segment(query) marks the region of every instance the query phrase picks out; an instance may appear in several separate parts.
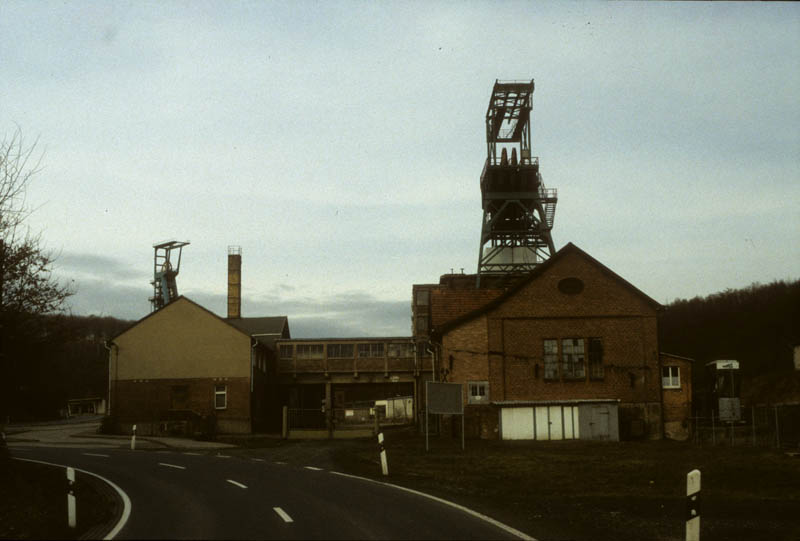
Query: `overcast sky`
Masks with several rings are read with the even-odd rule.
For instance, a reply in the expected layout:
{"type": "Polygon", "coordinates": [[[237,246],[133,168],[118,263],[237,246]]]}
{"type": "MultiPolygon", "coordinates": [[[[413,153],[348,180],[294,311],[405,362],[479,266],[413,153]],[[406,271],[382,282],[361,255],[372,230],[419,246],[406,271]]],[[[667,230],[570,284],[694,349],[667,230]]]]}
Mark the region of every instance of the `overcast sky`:
{"type": "Polygon", "coordinates": [[[29,223],[60,256],[55,272],[60,280],[73,280],[78,293],[69,300],[72,312],[137,319],[150,312],[153,244],[167,239],[188,240],[178,278],[179,292],[225,316],[227,245],[243,247],[243,316],[288,315],[293,336],[410,335],[411,284],[436,282],[442,272],[476,271],[481,218],[479,178],[486,155],[484,117],[494,79],[534,79],[532,145],[547,187],[559,189],[553,236],[557,249],[571,241],[661,303],[800,275],[800,4],[713,3],[363,2],[58,2],[2,0],[0,10],[0,135],[10,137],[17,128],[44,153],[42,170],[29,189],[28,202],[37,209],[29,223]]]}

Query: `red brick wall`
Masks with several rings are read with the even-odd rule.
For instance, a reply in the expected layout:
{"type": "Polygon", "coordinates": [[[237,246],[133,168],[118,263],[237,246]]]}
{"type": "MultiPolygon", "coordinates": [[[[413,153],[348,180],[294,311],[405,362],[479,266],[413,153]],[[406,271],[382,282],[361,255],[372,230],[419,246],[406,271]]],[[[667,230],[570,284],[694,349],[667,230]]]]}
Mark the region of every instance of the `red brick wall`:
{"type": "Polygon", "coordinates": [[[144,434],[144,426],[155,425],[170,419],[172,386],[184,385],[188,386],[188,401],[185,408],[194,412],[200,416],[216,415],[218,431],[222,433],[229,432],[250,432],[250,388],[248,378],[194,378],[190,379],[121,380],[112,382],[112,413],[122,425],[137,424],[137,433],[144,434]],[[227,385],[227,409],[214,409],[214,393],[215,385],[227,385]]]}
{"type": "MultiPolygon", "coordinates": [[[[448,332],[442,339],[442,361],[445,369],[452,355],[452,366],[447,380],[452,382],[489,381],[489,401],[567,400],[572,399],[619,399],[624,417],[643,422],[643,436],[656,438],[661,436],[661,397],[657,334],[656,308],[644,298],[590,260],[573,251],[565,254],[549,268],[498,307],[448,332]],[[580,381],[560,379],[556,381],[544,380],[543,343],[544,339],[557,339],[559,344],[559,364],[561,360],[561,341],[566,338],[584,338],[585,378],[580,381]],[[589,338],[601,338],[603,345],[603,379],[589,380],[589,338]],[[571,295],[563,293],[558,288],[559,280],[575,276],[585,284],[582,293],[571,295]]],[[[468,434],[494,432],[483,414],[475,418],[483,425],[466,429],[468,434]]],[[[473,293],[473,301],[485,301],[474,290],[455,292],[464,298],[473,293]]],[[[631,429],[620,424],[622,435],[631,429]]]]}
{"type": "Polygon", "coordinates": [[[689,437],[689,422],[692,411],[692,393],[691,378],[692,362],[686,359],[662,353],[660,356],[661,366],[679,366],[680,389],[667,388],[662,390],[663,410],[663,418],[665,429],[665,434],[668,438],[683,440],[689,437]]]}

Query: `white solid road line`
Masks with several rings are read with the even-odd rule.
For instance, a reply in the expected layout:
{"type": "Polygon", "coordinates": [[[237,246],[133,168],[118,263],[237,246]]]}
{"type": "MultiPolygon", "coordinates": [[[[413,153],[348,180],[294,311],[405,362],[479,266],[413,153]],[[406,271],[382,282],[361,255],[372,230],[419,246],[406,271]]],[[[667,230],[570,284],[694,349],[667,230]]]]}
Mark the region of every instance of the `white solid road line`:
{"type": "Polygon", "coordinates": [[[305,466],[304,468],[309,470],[318,471],[322,471],[322,468],[311,466],[305,466]]]}
{"type": "MultiPolygon", "coordinates": [[[[120,532],[127,522],[130,516],[132,505],[129,497],[120,487],[108,479],[97,474],[78,468],[73,468],[75,470],[97,478],[111,486],[119,494],[123,501],[123,511],[119,521],[114,527],[103,539],[106,540],[113,540],[116,535],[120,532]]],[[[16,460],[39,463],[54,466],[66,468],[68,466],[37,460],[13,457],[16,460]]]]}
{"type": "Polygon", "coordinates": [[[283,510],[279,507],[274,507],[273,509],[285,522],[289,523],[293,522],[293,519],[283,510]]]}
{"type": "Polygon", "coordinates": [[[86,456],[103,457],[108,458],[111,456],[106,454],[92,453],[81,453],[86,456]]]}
{"type": "Polygon", "coordinates": [[[166,463],[159,463],[160,466],[163,466],[178,469],[184,470],[187,468],[183,466],[166,463]]]}
{"type": "Polygon", "coordinates": [[[236,481],[229,479],[226,481],[234,485],[243,489],[246,489],[247,487],[247,486],[236,481]]]}
{"type": "Polygon", "coordinates": [[[537,541],[536,539],[523,532],[473,510],[450,501],[418,491],[404,487],[367,478],[339,472],[331,471],[330,473],[335,475],[369,482],[387,486],[436,501],[462,511],[479,519],[489,523],[525,541],[537,541]]]}

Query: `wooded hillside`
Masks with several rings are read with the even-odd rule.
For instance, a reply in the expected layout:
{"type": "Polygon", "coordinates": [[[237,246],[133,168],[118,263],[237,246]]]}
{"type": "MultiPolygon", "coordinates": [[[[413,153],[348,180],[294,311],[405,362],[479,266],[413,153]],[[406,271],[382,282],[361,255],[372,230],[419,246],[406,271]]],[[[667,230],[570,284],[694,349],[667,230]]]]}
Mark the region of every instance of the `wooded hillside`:
{"type": "Polygon", "coordinates": [[[703,384],[704,364],[715,359],[734,359],[739,361],[742,378],[751,379],[768,374],[781,374],[790,375],[793,371],[793,346],[800,343],[800,280],[792,282],[777,281],[766,285],[754,284],[747,288],[727,291],[688,300],[679,299],[668,305],[660,316],[659,333],[661,351],[689,357],[695,359],[693,374],[696,387],[703,384]]]}

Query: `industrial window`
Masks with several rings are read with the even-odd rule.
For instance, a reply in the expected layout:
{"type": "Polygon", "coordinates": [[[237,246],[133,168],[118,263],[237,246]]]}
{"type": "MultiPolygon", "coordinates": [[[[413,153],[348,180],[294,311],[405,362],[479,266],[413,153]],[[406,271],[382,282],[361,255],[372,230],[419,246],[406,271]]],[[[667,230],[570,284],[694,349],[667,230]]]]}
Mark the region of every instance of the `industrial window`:
{"type": "Polygon", "coordinates": [[[604,377],[603,354],[603,346],[601,338],[589,338],[589,375],[591,380],[602,380],[604,377]]]}
{"type": "Polygon", "coordinates": [[[557,340],[553,339],[546,339],[544,342],[544,354],[543,358],[544,362],[544,380],[554,380],[558,378],[558,349],[557,340]]]}
{"type": "Polygon", "coordinates": [[[562,372],[564,379],[585,379],[585,347],[583,338],[568,338],[562,340],[562,372]]]}
{"type": "Polygon", "coordinates": [[[298,344],[296,347],[296,353],[297,359],[320,359],[324,358],[324,348],[323,344],[298,344]]]}
{"type": "Polygon", "coordinates": [[[429,303],[429,297],[430,293],[429,290],[418,290],[416,293],[416,305],[421,306],[427,306],[429,303]]]}
{"type": "Polygon", "coordinates": [[[291,359],[293,356],[293,344],[280,344],[280,359],[291,359]]]}
{"type": "Polygon", "coordinates": [[[662,369],[662,388],[671,388],[676,389],[680,388],[680,382],[679,367],[675,366],[663,366],[662,369]]]}
{"type": "Polygon", "coordinates": [[[215,394],[214,399],[215,409],[227,409],[227,385],[215,385],[215,394]]]}
{"type": "Polygon", "coordinates": [[[370,357],[375,358],[379,358],[384,356],[384,343],[367,343],[365,344],[358,344],[358,356],[361,358],[366,358],[370,357]]]}
{"type": "Polygon", "coordinates": [[[327,349],[328,358],[354,358],[354,344],[328,344],[327,349]]]}
{"type": "Polygon", "coordinates": [[[387,352],[389,357],[404,358],[413,357],[413,344],[409,343],[389,343],[387,352]]]}
{"type": "Polygon", "coordinates": [[[416,333],[426,333],[428,330],[428,318],[426,314],[422,316],[417,316],[415,321],[416,327],[416,333]]]}
{"type": "Polygon", "coordinates": [[[489,399],[489,385],[487,381],[472,381],[474,382],[468,382],[469,395],[468,393],[468,404],[487,404],[489,399]]]}

